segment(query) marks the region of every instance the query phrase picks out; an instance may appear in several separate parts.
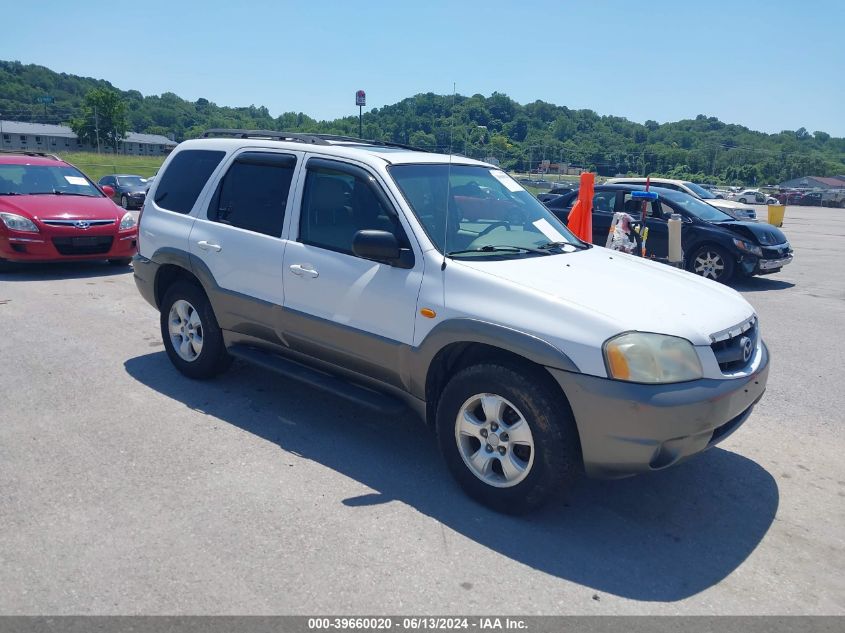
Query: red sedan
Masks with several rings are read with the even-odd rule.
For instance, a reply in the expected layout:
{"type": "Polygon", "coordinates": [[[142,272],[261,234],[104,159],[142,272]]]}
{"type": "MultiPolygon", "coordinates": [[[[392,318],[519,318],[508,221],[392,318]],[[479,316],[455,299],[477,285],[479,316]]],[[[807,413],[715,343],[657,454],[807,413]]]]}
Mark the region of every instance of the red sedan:
{"type": "Polygon", "coordinates": [[[137,250],[137,224],[133,215],[116,205],[110,198],[108,188],[100,189],[75,167],[52,155],[0,154],[0,269],[14,262],[38,262],[103,259],[115,265],[128,265],[137,250]]]}

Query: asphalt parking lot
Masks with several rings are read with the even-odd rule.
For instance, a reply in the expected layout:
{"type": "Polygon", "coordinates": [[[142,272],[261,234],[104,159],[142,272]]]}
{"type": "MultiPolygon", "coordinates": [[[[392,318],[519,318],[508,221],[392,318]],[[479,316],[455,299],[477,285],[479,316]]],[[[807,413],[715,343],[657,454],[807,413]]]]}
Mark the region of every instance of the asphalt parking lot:
{"type": "Polygon", "coordinates": [[[451,480],[437,453],[434,438],[414,418],[387,419],[240,363],[215,382],[190,382],[171,367],[160,340],[157,313],[138,296],[130,272],[103,264],[39,265],[0,277],[0,614],[845,614],[845,399],[842,340],[845,329],[845,210],[789,206],[784,227],[797,257],[782,273],[736,285],[757,310],[773,360],[768,392],[747,423],[719,447],[672,470],[620,481],[585,481],[571,497],[525,519],[500,516],[470,502],[451,480]]]}

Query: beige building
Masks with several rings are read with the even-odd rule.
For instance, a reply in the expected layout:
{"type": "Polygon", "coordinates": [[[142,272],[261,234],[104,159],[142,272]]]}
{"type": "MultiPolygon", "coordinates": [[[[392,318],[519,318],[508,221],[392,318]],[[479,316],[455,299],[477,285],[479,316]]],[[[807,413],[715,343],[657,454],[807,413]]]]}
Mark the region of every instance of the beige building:
{"type": "MultiPolygon", "coordinates": [[[[1,120],[0,125],[0,150],[17,150],[45,152],[96,151],[96,147],[81,143],[74,132],[67,126],[1,120]]],[[[129,132],[121,143],[118,151],[122,154],[157,156],[168,154],[177,144],[175,141],[160,135],[129,132]]],[[[112,148],[101,143],[101,153],[113,153],[112,148]]]]}

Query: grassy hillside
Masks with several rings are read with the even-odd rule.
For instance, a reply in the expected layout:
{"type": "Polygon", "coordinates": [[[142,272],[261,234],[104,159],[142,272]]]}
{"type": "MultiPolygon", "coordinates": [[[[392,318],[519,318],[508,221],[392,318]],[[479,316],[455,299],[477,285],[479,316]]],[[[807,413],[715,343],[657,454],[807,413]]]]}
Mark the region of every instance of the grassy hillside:
{"type": "MultiPolygon", "coordinates": [[[[769,184],[804,175],[833,175],[845,173],[845,140],[820,131],[810,132],[802,127],[770,135],[701,114],[692,119],[660,124],[654,120],[640,124],[620,118],[538,101],[521,105],[504,94],[457,96],[426,93],[363,114],[364,136],[481,158],[493,157],[509,170],[534,171],[544,160],[587,168],[604,176],[629,173],[647,174],[733,184],[769,184]]],[[[117,91],[126,104],[129,130],[172,135],[178,140],[195,137],[210,127],[259,128],[358,136],[357,115],[329,121],[318,121],[302,113],[286,112],[274,118],[266,107],[221,107],[204,98],[191,102],[170,93],[144,96],[136,90],[117,91]]],[[[6,118],[62,124],[79,113],[84,95],[93,88],[114,87],[106,81],[54,72],[41,66],[0,61],[0,110],[6,118]],[[35,104],[39,96],[51,95],[56,103],[46,106],[35,104]]]]}

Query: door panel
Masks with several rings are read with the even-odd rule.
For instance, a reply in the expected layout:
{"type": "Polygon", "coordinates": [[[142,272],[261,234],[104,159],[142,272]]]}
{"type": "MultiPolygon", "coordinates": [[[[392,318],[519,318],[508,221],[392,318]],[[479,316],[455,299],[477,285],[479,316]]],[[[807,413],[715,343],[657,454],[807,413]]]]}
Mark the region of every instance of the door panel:
{"type": "Polygon", "coordinates": [[[412,344],[417,300],[423,272],[423,260],[419,253],[415,253],[414,268],[406,269],[360,258],[351,253],[352,238],[357,231],[367,229],[392,230],[403,247],[411,248],[394,209],[374,178],[359,168],[322,160],[317,163],[310,163],[305,177],[299,216],[291,220],[291,238],[284,253],[285,317],[285,339],[291,347],[322,359],[394,384],[400,384],[400,356],[403,346],[412,344]]]}
{"type": "Polygon", "coordinates": [[[413,342],[416,301],[422,278],[422,269],[403,269],[296,242],[290,242],[285,252],[285,340],[294,349],[391,383],[401,384],[398,380],[401,348],[413,342]],[[298,266],[313,272],[304,274],[294,269],[298,266]]]}
{"type": "Polygon", "coordinates": [[[211,299],[221,327],[278,341],[281,333],[281,306],[284,300],[283,276],[282,271],[285,242],[280,238],[297,158],[293,153],[245,152],[234,157],[218,185],[205,213],[200,213],[192,228],[189,240],[190,252],[205,265],[223,297],[211,299]]]}

